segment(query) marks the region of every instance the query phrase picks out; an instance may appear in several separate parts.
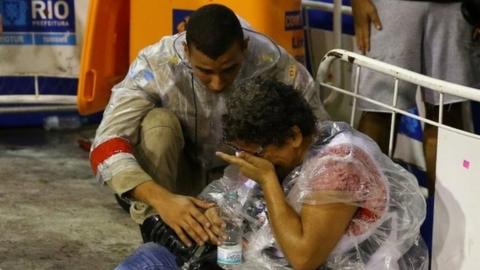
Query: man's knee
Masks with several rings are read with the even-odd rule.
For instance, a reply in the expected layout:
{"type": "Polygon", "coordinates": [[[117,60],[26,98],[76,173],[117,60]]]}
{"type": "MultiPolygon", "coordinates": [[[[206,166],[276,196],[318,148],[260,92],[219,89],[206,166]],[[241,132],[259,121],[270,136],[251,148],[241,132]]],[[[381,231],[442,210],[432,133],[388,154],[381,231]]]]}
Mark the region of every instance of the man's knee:
{"type": "Polygon", "coordinates": [[[179,121],[177,117],[174,113],[167,109],[163,108],[156,108],[149,111],[142,121],[141,127],[143,131],[147,131],[154,128],[168,128],[172,129],[173,133],[178,134],[182,134],[181,126],[179,121]]]}
{"type": "Polygon", "coordinates": [[[150,111],[144,118],[141,125],[139,144],[135,148],[136,156],[139,163],[144,170],[158,183],[170,190],[176,190],[176,181],[179,159],[185,143],[180,123],[175,114],[168,110],[163,108],[157,108],[150,111]]]}
{"type": "Polygon", "coordinates": [[[180,123],[176,115],[169,110],[162,108],[155,108],[146,115],[142,121],[141,125],[140,136],[143,146],[148,148],[152,146],[156,147],[160,144],[175,145],[179,147],[179,151],[183,148],[184,142],[184,137],[180,123]]]}

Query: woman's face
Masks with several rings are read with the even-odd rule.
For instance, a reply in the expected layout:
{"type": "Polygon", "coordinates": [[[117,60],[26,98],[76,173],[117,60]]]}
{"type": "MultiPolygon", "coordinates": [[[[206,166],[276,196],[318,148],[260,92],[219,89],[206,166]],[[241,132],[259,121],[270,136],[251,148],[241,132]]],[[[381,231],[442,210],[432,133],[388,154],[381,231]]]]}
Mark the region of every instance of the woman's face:
{"type": "Polygon", "coordinates": [[[281,178],[285,177],[292,170],[303,162],[303,158],[312,140],[312,136],[304,137],[298,126],[292,126],[292,136],[286,139],[284,143],[280,145],[271,144],[264,146],[239,140],[234,141],[228,144],[236,151],[242,151],[264,159],[272,163],[275,167],[278,176],[281,178]]]}
{"type": "Polygon", "coordinates": [[[304,154],[299,152],[296,148],[292,146],[291,140],[287,140],[283,145],[279,146],[272,144],[263,147],[257,144],[249,143],[241,141],[236,141],[231,144],[235,149],[237,151],[241,151],[260,157],[269,161],[277,168],[288,172],[298,165],[300,159],[301,163],[301,159],[298,154],[304,154]]]}

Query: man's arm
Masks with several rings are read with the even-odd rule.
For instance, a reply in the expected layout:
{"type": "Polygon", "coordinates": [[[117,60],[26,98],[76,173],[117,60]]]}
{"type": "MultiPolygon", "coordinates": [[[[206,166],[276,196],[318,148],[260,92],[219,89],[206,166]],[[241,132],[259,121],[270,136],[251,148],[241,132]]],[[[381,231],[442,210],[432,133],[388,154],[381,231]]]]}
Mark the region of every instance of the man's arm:
{"type": "Polygon", "coordinates": [[[354,20],[356,42],[359,50],[365,55],[370,49],[370,29],[372,22],[377,30],[382,30],[382,25],[375,6],[371,0],[352,0],[352,9],[354,20]]]}
{"type": "Polygon", "coordinates": [[[104,112],[102,120],[96,132],[90,155],[91,166],[99,182],[108,184],[115,192],[121,195],[144,182],[152,179],[140,166],[135,158],[133,147],[138,141],[138,131],[141,120],[149,111],[155,107],[154,90],[156,86],[153,75],[145,75],[148,74],[153,74],[148,67],[148,63],[145,57],[142,55],[134,61],[125,79],[114,87],[108,104],[104,112]],[[149,77],[148,81],[145,77],[149,77]]]}

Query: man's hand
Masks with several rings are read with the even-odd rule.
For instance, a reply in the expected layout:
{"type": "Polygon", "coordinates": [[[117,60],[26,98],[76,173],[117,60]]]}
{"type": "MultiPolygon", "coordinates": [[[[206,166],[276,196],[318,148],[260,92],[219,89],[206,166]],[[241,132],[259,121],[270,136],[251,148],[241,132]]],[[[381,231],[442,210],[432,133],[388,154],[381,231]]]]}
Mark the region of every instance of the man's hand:
{"type": "Polygon", "coordinates": [[[152,205],[157,211],[164,222],[172,228],[185,245],[190,246],[191,242],[190,239],[192,239],[199,245],[203,245],[209,238],[209,231],[211,224],[203,213],[202,209],[207,209],[215,205],[192,197],[173,194],[167,198],[163,198],[161,203],[152,205]]]}
{"type": "Polygon", "coordinates": [[[225,240],[226,236],[224,231],[226,226],[225,222],[219,217],[218,213],[218,209],[217,207],[213,207],[208,209],[203,213],[205,214],[211,225],[210,229],[206,231],[209,235],[210,239],[214,244],[219,245],[225,240]]]}
{"type": "Polygon", "coordinates": [[[192,197],[173,194],[164,188],[157,184],[152,180],[140,184],[131,191],[131,195],[137,200],[144,202],[154,208],[160,216],[164,222],[172,228],[185,245],[191,246],[191,238],[199,245],[203,245],[208,240],[209,236],[207,232],[211,226],[211,224],[203,213],[203,209],[207,209],[213,207],[214,203],[209,203],[192,197]]]}
{"type": "Polygon", "coordinates": [[[216,155],[218,156],[228,163],[238,165],[242,174],[247,177],[257,182],[262,186],[269,181],[278,181],[274,166],[271,162],[267,160],[250,154],[245,152],[240,152],[238,156],[234,156],[226,154],[221,152],[217,152],[216,155]]]}
{"type": "Polygon", "coordinates": [[[371,22],[377,30],[382,30],[382,25],[375,6],[371,0],[352,0],[352,10],[354,19],[355,29],[356,42],[359,50],[365,55],[370,49],[370,32],[371,22]]]}

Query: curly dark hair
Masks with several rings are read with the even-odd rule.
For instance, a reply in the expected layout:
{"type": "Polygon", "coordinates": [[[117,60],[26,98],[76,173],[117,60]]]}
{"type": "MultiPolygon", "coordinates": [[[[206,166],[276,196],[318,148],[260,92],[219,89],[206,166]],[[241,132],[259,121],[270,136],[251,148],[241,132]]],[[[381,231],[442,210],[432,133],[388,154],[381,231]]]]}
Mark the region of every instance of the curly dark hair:
{"type": "Polygon", "coordinates": [[[223,54],[237,42],[241,45],[244,41],[243,30],[239,21],[235,14],[232,10],[225,6],[217,4],[209,4],[202,7],[192,13],[186,27],[186,38],[187,44],[190,49],[192,45],[210,58],[214,60],[223,54]]]}
{"type": "Polygon", "coordinates": [[[248,81],[233,91],[227,100],[227,113],[222,116],[224,137],[225,141],[230,142],[238,140],[248,143],[252,143],[264,146],[272,144],[279,146],[284,144],[288,138],[293,137],[292,127],[296,125],[301,131],[303,136],[307,136],[314,133],[316,119],[309,105],[302,96],[300,92],[296,90],[291,86],[285,84],[271,79],[266,79],[258,77],[248,81]]]}

